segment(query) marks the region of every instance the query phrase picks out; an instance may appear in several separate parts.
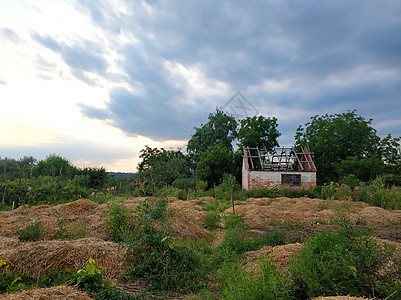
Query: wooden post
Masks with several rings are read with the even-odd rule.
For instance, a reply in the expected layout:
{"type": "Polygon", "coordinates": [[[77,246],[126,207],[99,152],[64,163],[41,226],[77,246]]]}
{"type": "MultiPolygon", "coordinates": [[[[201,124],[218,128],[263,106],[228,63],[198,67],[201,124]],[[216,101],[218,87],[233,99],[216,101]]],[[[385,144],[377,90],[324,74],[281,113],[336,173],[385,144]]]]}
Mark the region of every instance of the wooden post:
{"type": "Polygon", "coordinates": [[[233,214],[235,214],[234,203],[233,195],[234,193],[234,185],[232,185],[231,194],[231,201],[233,210],[233,214]]]}

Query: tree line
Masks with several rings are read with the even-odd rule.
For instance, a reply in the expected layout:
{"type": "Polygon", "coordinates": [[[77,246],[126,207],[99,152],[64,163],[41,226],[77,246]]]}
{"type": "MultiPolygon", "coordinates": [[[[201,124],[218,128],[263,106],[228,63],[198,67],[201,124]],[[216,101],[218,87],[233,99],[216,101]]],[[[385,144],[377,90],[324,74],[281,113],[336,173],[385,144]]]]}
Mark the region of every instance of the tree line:
{"type": "MultiPolygon", "coordinates": [[[[216,108],[216,112],[209,114],[207,122],[195,128],[195,132],[187,144],[187,155],[179,150],[170,150],[146,147],[141,150],[141,162],[138,167],[138,179],[145,185],[157,188],[172,184],[176,179],[191,178],[206,182],[209,188],[221,183],[225,174],[230,174],[240,182],[242,164],[243,146],[271,149],[279,145],[277,139],[281,134],[278,130],[278,118],[260,116],[248,117],[238,121],[232,116],[216,108]]],[[[308,146],[313,154],[317,170],[317,178],[319,186],[331,182],[367,182],[380,175],[384,176],[388,185],[401,185],[401,161],[400,138],[389,134],[384,138],[378,137],[376,129],[372,127],[372,119],[367,120],[354,110],[339,114],[316,116],[311,117],[309,122],[298,127],[295,134],[295,150],[300,151],[302,147],[308,146]]]]}
{"type": "Polygon", "coordinates": [[[4,179],[2,184],[0,184],[0,197],[2,197],[2,204],[10,205],[14,203],[16,207],[23,204],[27,204],[54,203],[58,200],[69,201],[77,199],[81,197],[89,197],[90,194],[107,186],[115,186],[119,180],[109,175],[104,167],[89,167],[79,168],[75,166],[67,159],[55,154],[51,154],[42,160],[38,160],[30,156],[25,156],[19,159],[7,158],[0,159],[0,173],[4,179]]]}

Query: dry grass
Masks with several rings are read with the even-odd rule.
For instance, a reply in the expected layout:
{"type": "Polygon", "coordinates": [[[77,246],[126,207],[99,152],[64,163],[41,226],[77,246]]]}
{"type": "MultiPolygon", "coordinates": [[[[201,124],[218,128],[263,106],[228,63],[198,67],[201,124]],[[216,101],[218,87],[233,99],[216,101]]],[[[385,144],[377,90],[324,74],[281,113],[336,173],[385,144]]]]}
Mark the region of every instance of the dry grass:
{"type": "Polygon", "coordinates": [[[356,297],[348,296],[331,296],[329,297],[321,296],[313,299],[314,300],[366,300],[367,298],[356,297]]]}
{"type": "Polygon", "coordinates": [[[206,214],[206,213],[203,209],[198,203],[199,201],[194,200],[190,200],[186,201],[181,200],[177,200],[168,204],[168,209],[178,215],[185,217],[189,221],[197,223],[199,225],[204,225],[204,218],[206,214]]]}
{"type": "MultiPolygon", "coordinates": [[[[301,198],[292,198],[280,197],[275,199],[267,198],[248,198],[246,204],[235,206],[235,212],[245,214],[245,222],[253,228],[257,228],[285,223],[290,224],[310,225],[320,221],[325,222],[328,224],[338,219],[347,218],[354,224],[363,224],[376,226],[391,225],[401,225],[401,211],[389,211],[379,208],[370,206],[363,202],[311,199],[303,197],[301,198]]],[[[224,215],[232,213],[232,209],[230,208],[224,211],[224,215]]]]}
{"type": "Polygon", "coordinates": [[[174,236],[179,238],[186,239],[196,239],[194,240],[203,239],[207,239],[212,237],[212,235],[208,230],[204,229],[190,221],[185,217],[177,215],[171,219],[171,223],[173,231],[174,236]]]}
{"type": "Polygon", "coordinates": [[[48,288],[32,289],[5,295],[2,295],[2,299],[9,300],[33,299],[39,300],[61,300],[65,299],[76,300],[88,300],[92,299],[87,294],[80,291],[73,287],[66,285],[59,286],[48,288]]]}
{"type": "Polygon", "coordinates": [[[17,274],[26,272],[35,278],[41,276],[45,276],[52,270],[56,268],[65,272],[68,272],[84,268],[91,257],[96,260],[96,267],[101,267],[105,272],[107,279],[112,280],[121,278],[127,267],[125,255],[127,248],[116,243],[90,238],[71,241],[46,241],[19,243],[20,244],[11,243],[10,247],[4,248],[0,252],[0,258],[10,262],[10,271],[17,274]]]}
{"type": "MultiPolygon", "coordinates": [[[[46,229],[46,234],[43,240],[52,240],[56,239],[56,234],[60,229],[57,222],[62,218],[65,222],[68,230],[73,233],[76,229],[78,222],[84,223],[86,228],[86,237],[88,237],[106,240],[108,236],[104,221],[105,213],[109,208],[107,204],[103,204],[99,205],[88,199],[81,199],[70,203],[54,206],[44,205],[33,207],[21,207],[11,212],[3,212],[0,218],[0,236],[13,238],[17,236],[17,231],[32,222],[39,220],[46,229]]],[[[172,221],[174,233],[177,237],[192,238],[202,238],[210,236],[210,232],[199,227],[204,225],[204,217],[206,213],[199,204],[201,202],[197,200],[182,201],[170,196],[168,207],[169,210],[173,212],[172,221]]],[[[139,206],[140,202],[147,198],[139,197],[121,202],[133,212],[139,206]]]]}
{"type": "Polygon", "coordinates": [[[286,273],[291,258],[294,254],[299,253],[302,248],[302,244],[298,243],[293,243],[295,244],[290,244],[278,246],[265,246],[258,250],[246,252],[240,256],[249,262],[245,265],[247,270],[256,273],[259,265],[259,261],[258,259],[261,255],[265,254],[269,254],[272,261],[278,268],[278,269],[284,273],[286,273]]]}

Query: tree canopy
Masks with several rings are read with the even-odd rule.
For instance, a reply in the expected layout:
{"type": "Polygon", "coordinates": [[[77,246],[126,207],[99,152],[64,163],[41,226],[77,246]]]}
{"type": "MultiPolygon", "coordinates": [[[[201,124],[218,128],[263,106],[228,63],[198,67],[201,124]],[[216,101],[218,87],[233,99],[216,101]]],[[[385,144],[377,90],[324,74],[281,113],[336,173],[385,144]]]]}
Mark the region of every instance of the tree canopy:
{"type": "Polygon", "coordinates": [[[146,145],[145,148],[140,151],[142,160],[138,165],[139,176],[138,179],[144,181],[153,188],[162,187],[162,186],[171,185],[174,180],[180,178],[184,178],[192,176],[190,159],[179,150],[167,150],[163,148],[152,148],[146,145]]]}
{"type": "Polygon", "coordinates": [[[196,157],[196,160],[198,160],[199,155],[207,150],[211,146],[218,144],[232,151],[232,141],[236,138],[237,134],[237,123],[234,117],[229,115],[222,111],[217,108],[215,113],[210,113],[208,117],[209,121],[205,124],[201,124],[201,127],[197,128],[195,126],[195,132],[189,141],[187,147],[188,152],[196,157]]]}
{"type": "Polygon", "coordinates": [[[372,120],[368,120],[356,114],[356,110],[345,113],[330,115],[326,114],[322,116],[318,115],[311,117],[311,121],[298,127],[295,137],[297,147],[308,145],[314,156],[315,163],[318,171],[318,184],[340,179],[338,178],[351,173],[359,174],[360,179],[366,180],[377,175],[384,167],[384,160],[395,162],[399,159],[399,153],[397,156],[397,139],[393,139],[391,135],[382,140],[377,134],[377,131],[371,126],[372,120]],[[362,161],[371,166],[375,166],[373,170],[365,167],[362,161]]]}
{"type": "Polygon", "coordinates": [[[276,117],[270,118],[261,116],[248,117],[239,121],[238,140],[239,141],[238,145],[241,151],[243,146],[264,148],[265,146],[267,150],[273,149],[276,146],[278,146],[277,138],[281,135],[277,128],[278,125],[276,117]]]}
{"type": "Polygon", "coordinates": [[[216,112],[208,115],[208,122],[195,129],[195,133],[188,142],[187,150],[196,165],[196,174],[200,179],[208,181],[209,187],[215,184],[219,184],[223,177],[224,173],[229,173],[239,178],[241,174],[242,154],[242,146],[259,147],[266,147],[270,149],[278,145],[277,139],[280,135],[277,129],[278,124],[276,118],[269,118],[261,116],[256,117],[248,117],[237,122],[235,118],[216,108],[216,112]],[[237,144],[240,148],[235,153],[233,150],[233,144],[235,139],[239,139],[237,144]]]}

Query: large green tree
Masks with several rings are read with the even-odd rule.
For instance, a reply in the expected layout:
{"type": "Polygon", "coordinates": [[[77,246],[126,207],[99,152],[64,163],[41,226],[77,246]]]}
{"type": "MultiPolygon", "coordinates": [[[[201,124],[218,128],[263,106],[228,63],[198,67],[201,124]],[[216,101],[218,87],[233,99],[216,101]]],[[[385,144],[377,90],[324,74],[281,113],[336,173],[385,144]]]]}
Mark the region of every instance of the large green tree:
{"type": "Polygon", "coordinates": [[[234,117],[229,115],[222,111],[216,108],[216,112],[209,114],[208,118],[208,122],[205,124],[201,124],[200,128],[195,128],[195,133],[191,138],[188,143],[187,148],[188,153],[192,155],[197,163],[198,162],[202,153],[206,151],[209,147],[220,143],[220,146],[232,151],[232,141],[236,138],[237,134],[237,123],[234,117]]]}
{"type": "Polygon", "coordinates": [[[145,182],[153,188],[156,188],[172,184],[173,181],[178,178],[184,178],[192,176],[190,159],[179,150],[167,150],[163,148],[152,148],[146,145],[145,148],[140,151],[142,155],[138,156],[143,159],[138,166],[138,180],[141,180],[145,182]]]}
{"type": "Polygon", "coordinates": [[[40,160],[37,164],[33,169],[33,176],[45,175],[46,176],[58,175],[61,173],[62,176],[72,179],[78,174],[78,169],[67,159],[55,154],[52,154],[47,156],[45,160],[40,160]]]}
{"type": "Polygon", "coordinates": [[[236,167],[234,157],[234,153],[226,147],[219,143],[211,146],[200,155],[200,159],[196,167],[197,177],[202,180],[207,181],[209,187],[220,184],[225,173],[230,174],[235,174],[236,167]]]}
{"type": "Polygon", "coordinates": [[[242,154],[242,146],[256,147],[257,146],[261,148],[265,146],[270,149],[278,145],[277,138],[280,134],[277,129],[277,118],[268,118],[261,116],[249,117],[238,122],[233,117],[218,109],[214,113],[209,114],[208,122],[195,129],[195,133],[188,142],[187,150],[196,165],[196,174],[200,179],[208,181],[209,186],[220,183],[224,173],[229,173],[235,176],[239,179],[241,174],[242,154]],[[238,142],[239,150],[233,153],[233,141],[238,138],[238,142]]]}
{"type": "Polygon", "coordinates": [[[386,155],[390,161],[396,161],[398,156],[394,154],[394,147],[397,139],[392,139],[390,136],[383,140],[377,135],[377,131],[371,126],[372,119],[367,120],[361,116],[357,115],[355,110],[346,113],[330,115],[326,114],[322,116],[318,115],[311,117],[311,121],[298,127],[295,137],[297,147],[308,145],[314,156],[315,163],[318,171],[318,183],[321,184],[334,180],[338,180],[340,176],[344,176],[353,173],[360,176],[362,180],[373,177],[384,168],[384,159],[386,155]],[[358,161],[362,159],[367,164],[376,167],[369,172],[369,168],[364,167],[364,164],[358,161]]]}
{"type": "Polygon", "coordinates": [[[278,145],[277,138],[281,135],[277,128],[278,124],[277,122],[277,118],[273,117],[274,118],[259,116],[249,117],[244,119],[240,120],[239,124],[238,137],[238,142],[239,150],[242,151],[243,146],[248,147],[257,147],[262,148],[266,147],[267,151],[278,145]]]}

